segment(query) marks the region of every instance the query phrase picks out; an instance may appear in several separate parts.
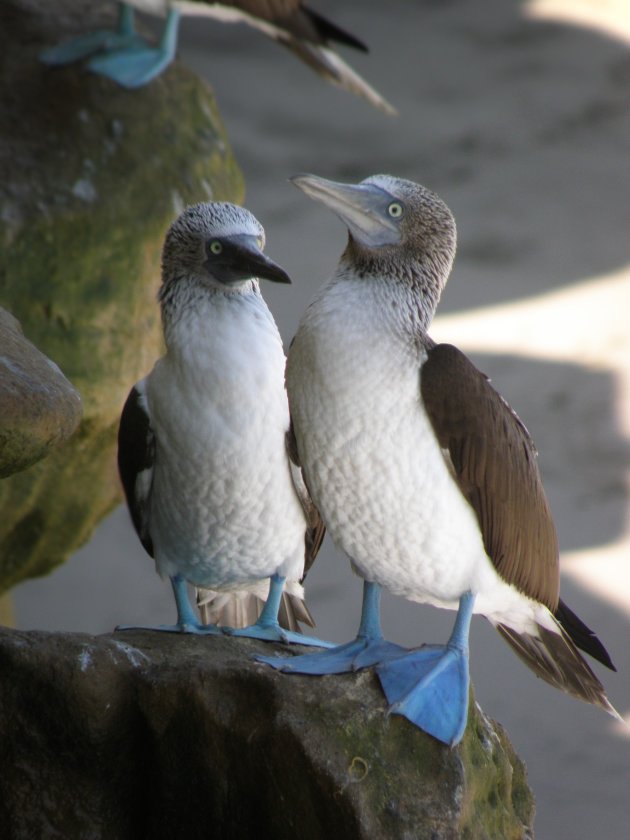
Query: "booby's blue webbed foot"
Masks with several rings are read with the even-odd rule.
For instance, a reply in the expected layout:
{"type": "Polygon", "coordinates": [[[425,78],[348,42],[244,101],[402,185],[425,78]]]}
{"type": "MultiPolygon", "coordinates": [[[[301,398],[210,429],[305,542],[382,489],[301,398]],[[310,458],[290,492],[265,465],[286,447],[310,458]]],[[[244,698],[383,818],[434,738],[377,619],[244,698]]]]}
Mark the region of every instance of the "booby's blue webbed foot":
{"type": "Polygon", "coordinates": [[[377,665],[376,671],[386,697],[390,705],[388,712],[404,716],[419,728],[452,747],[460,741],[465,731],[467,719],[469,674],[468,667],[468,653],[447,646],[427,646],[394,660],[377,665]]]}
{"type": "Polygon", "coordinates": [[[160,42],[155,48],[143,41],[139,44],[134,44],[117,49],[109,49],[88,61],[88,66],[91,71],[109,78],[126,88],[136,88],[146,84],[160,74],[174,59],[176,51],[178,27],[180,14],[177,10],[170,10],[160,42]]]}
{"type": "Polygon", "coordinates": [[[285,577],[275,574],[270,577],[269,593],[262,611],[256,623],[248,627],[235,629],[225,628],[227,634],[246,637],[267,641],[281,642],[320,647],[334,647],[334,643],[329,642],[284,629],[279,625],[278,618],[279,609],[285,582],[285,577]]]}
{"type": "Polygon", "coordinates": [[[375,639],[358,636],[355,640],[341,645],[331,646],[329,650],[320,653],[306,654],[289,657],[255,656],[256,660],[269,665],[276,669],[286,673],[293,673],[319,675],[350,673],[408,653],[408,649],[380,638],[375,639]]]}
{"type": "Polygon", "coordinates": [[[298,655],[294,657],[275,657],[257,656],[256,659],[286,673],[293,673],[321,675],[353,672],[407,653],[407,649],[385,640],[382,635],[380,624],[380,602],[381,590],[379,584],[364,580],[362,612],[359,631],[356,639],[346,644],[331,646],[330,650],[319,653],[298,655]]]}
{"type": "Polygon", "coordinates": [[[248,627],[235,629],[231,628],[224,628],[225,632],[230,635],[257,639],[265,641],[279,642],[326,648],[334,647],[335,643],[313,637],[296,632],[287,630],[281,627],[278,622],[262,624],[258,622],[248,627]]]}
{"type": "Polygon", "coordinates": [[[42,51],[39,56],[40,60],[47,65],[60,66],[73,63],[79,61],[97,53],[124,50],[140,49],[147,46],[146,41],[135,32],[133,20],[134,14],[132,8],[123,2],[119,10],[119,17],[117,30],[99,30],[42,51]]]}
{"type": "Polygon", "coordinates": [[[177,622],[173,625],[139,626],[129,625],[121,625],[116,627],[117,631],[141,629],[146,629],[163,632],[179,633],[201,635],[224,635],[224,628],[211,624],[207,625],[200,622],[191,604],[185,579],[179,574],[174,574],[170,578],[177,609],[177,622]]]}
{"type": "Polygon", "coordinates": [[[376,671],[389,704],[389,713],[402,715],[421,729],[441,741],[453,747],[462,739],[466,727],[468,709],[469,671],[468,636],[474,598],[469,592],[462,596],[454,629],[447,645],[427,645],[394,660],[377,665],[376,671]]]}
{"type": "Polygon", "coordinates": [[[164,632],[203,635],[224,635],[223,629],[214,625],[206,625],[196,621],[188,621],[170,625],[156,625],[152,626],[130,625],[119,625],[115,628],[116,632],[120,631],[135,630],[148,630],[164,632]]]}

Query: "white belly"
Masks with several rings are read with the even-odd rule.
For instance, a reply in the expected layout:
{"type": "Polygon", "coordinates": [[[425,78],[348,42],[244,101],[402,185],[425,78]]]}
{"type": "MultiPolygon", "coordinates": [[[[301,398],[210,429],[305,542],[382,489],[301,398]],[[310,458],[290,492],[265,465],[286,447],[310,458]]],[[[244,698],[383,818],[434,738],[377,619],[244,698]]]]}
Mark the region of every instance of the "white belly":
{"type": "Polygon", "coordinates": [[[230,588],[277,573],[296,579],[301,578],[304,560],[305,517],[292,484],[285,448],[285,434],[288,427],[288,408],[284,386],[284,358],[278,333],[263,320],[253,326],[250,319],[230,325],[224,312],[219,324],[203,322],[203,336],[192,337],[195,365],[187,357],[177,362],[167,356],[158,363],[149,378],[146,396],[157,441],[149,524],[159,572],[170,575],[179,572],[192,583],[216,589],[230,588]]]}
{"type": "Polygon", "coordinates": [[[290,404],[300,452],[311,492],[336,546],[348,555],[359,574],[411,600],[453,608],[466,590],[476,595],[475,610],[496,620],[522,610],[529,625],[533,604],[498,576],[486,553],[476,516],[453,478],[420,399],[421,352],[396,337],[355,300],[351,318],[319,301],[310,309],[290,350],[287,376],[290,404]]]}

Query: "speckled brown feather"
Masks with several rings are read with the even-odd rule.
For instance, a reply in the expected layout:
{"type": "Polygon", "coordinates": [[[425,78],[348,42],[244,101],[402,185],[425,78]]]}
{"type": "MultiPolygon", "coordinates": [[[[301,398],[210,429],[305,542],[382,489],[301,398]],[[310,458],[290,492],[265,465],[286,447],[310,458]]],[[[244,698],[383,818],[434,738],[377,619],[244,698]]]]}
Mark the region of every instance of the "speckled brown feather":
{"type": "Polygon", "coordinates": [[[558,540],[542,484],[534,445],[524,425],[503,398],[493,389],[488,380],[456,347],[446,344],[430,347],[420,378],[422,399],[440,445],[449,452],[458,485],[476,513],[486,551],[502,578],[526,595],[544,604],[554,613],[558,605],[559,588],[558,540]]]}
{"type": "Polygon", "coordinates": [[[302,582],[313,564],[321,547],[326,531],[324,523],[318,510],[313,502],[307,487],[299,458],[292,420],[285,439],[287,452],[292,468],[292,474],[295,488],[303,508],[307,521],[307,528],[305,536],[305,562],[302,582]]]}

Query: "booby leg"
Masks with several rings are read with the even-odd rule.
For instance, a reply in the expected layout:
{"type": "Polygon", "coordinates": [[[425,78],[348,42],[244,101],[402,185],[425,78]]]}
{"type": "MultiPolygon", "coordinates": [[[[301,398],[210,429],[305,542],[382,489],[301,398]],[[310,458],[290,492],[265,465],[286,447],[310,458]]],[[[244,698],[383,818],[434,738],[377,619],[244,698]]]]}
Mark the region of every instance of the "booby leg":
{"type": "Polygon", "coordinates": [[[270,579],[270,585],[268,598],[257,622],[249,627],[235,629],[224,628],[225,632],[237,636],[243,636],[268,641],[292,643],[309,646],[328,647],[334,647],[334,643],[329,642],[295,632],[290,631],[280,627],[278,620],[278,613],[280,605],[285,581],[284,577],[275,574],[270,579]]]}
{"type": "Polygon", "coordinates": [[[89,70],[107,77],[127,88],[137,88],[147,83],[156,77],[173,61],[176,52],[180,12],[172,8],[168,14],[163,33],[159,43],[156,47],[149,46],[145,41],[118,49],[109,49],[104,53],[96,56],[88,62],[89,70]]]}
{"type": "Polygon", "coordinates": [[[258,656],[257,659],[283,672],[320,675],[352,672],[407,653],[407,649],[385,640],[382,634],[380,622],[380,605],[381,587],[376,583],[364,581],[362,612],[360,625],[357,637],[354,641],[336,646],[326,652],[311,654],[305,654],[293,657],[270,657],[258,656]]]}
{"type": "Polygon", "coordinates": [[[205,625],[200,622],[194,611],[189,599],[186,582],[182,576],[178,574],[170,577],[177,608],[177,621],[175,625],[142,626],[125,625],[118,626],[115,630],[147,629],[165,632],[177,632],[204,635],[223,635],[223,630],[215,625],[205,625]]]}
{"type": "Polygon", "coordinates": [[[134,10],[126,3],[120,3],[119,8],[118,26],[116,31],[102,30],[94,32],[46,50],[40,53],[39,58],[44,64],[56,66],[69,64],[83,59],[98,52],[139,48],[146,46],[145,40],[135,33],[134,26],[134,10]]]}
{"type": "Polygon", "coordinates": [[[376,670],[390,706],[389,713],[402,715],[420,728],[447,744],[454,746],[462,739],[466,727],[468,707],[469,665],[468,638],[474,602],[474,596],[469,592],[461,596],[456,621],[447,645],[428,645],[395,660],[379,665],[376,670]]]}

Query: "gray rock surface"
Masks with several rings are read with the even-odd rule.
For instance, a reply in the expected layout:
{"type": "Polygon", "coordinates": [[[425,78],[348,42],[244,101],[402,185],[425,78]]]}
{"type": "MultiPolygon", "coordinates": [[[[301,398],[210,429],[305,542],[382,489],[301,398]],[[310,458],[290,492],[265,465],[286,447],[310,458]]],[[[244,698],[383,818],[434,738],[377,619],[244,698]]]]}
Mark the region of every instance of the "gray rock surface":
{"type": "Polygon", "coordinates": [[[451,751],[401,718],[385,716],[385,703],[373,672],[321,678],[282,675],[252,659],[251,654],[275,647],[245,639],[209,638],[131,631],[101,636],[0,630],[0,741],[0,836],[15,839],[134,838],[252,838],[320,840],[324,838],[429,838],[440,840],[531,837],[534,805],[522,765],[501,727],[484,716],[472,699],[468,731],[459,747],[451,751]]]}
{"type": "Polygon", "coordinates": [[[115,437],[118,418],[130,386],[148,371],[161,350],[161,332],[155,295],[159,283],[161,246],[167,227],[185,204],[210,198],[238,201],[242,195],[242,180],[228,146],[210,87],[177,63],[147,88],[130,91],[86,71],[82,65],[51,69],[38,62],[39,51],[79,32],[115,23],[116,4],[95,4],[78,0],[59,0],[52,15],[49,4],[38,0],[4,0],[0,36],[0,299],[21,323],[28,338],[59,365],[81,394],[84,411],[83,423],[68,444],[25,473],[15,475],[0,485],[0,592],[25,578],[49,571],[83,543],[121,496],[115,465],[115,437]]]}
{"type": "Polygon", "coordinates": [[[19,322],[8,312],[0,307],[0,402],[2,409],[0,416],[0,478],[4,478],[28,467],[45,456],[52,448],[66,440],[77,429],[82,413],[80,396],[55,363],[36,348],[23,334],[19,322]]]}

